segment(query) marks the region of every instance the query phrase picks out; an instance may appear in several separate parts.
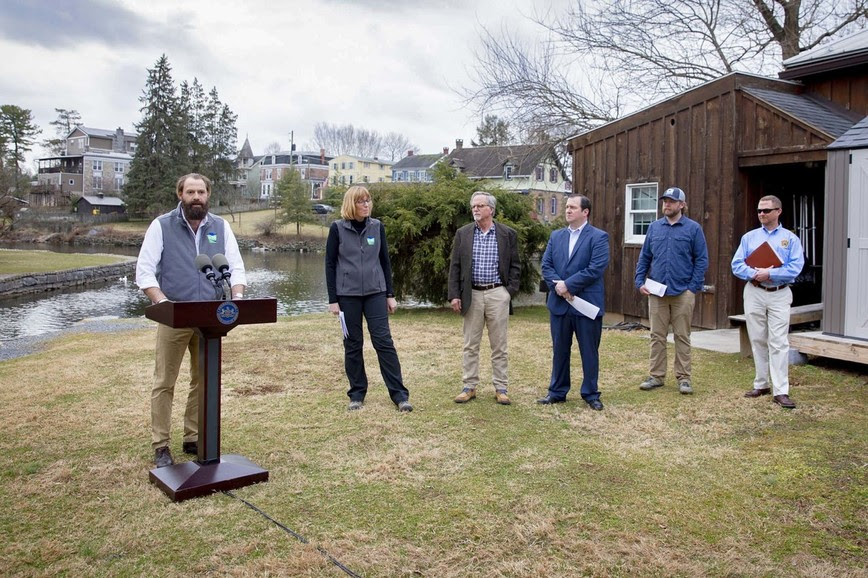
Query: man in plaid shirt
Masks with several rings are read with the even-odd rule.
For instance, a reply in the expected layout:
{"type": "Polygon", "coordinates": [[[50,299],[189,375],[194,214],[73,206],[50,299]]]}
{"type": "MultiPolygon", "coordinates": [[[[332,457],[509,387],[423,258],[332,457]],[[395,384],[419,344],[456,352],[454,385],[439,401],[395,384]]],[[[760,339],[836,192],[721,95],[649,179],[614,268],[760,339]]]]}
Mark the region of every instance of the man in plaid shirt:
{"type": "Polygon", "coordinates": [[[520,268],[516,230],[493,220],[497,199],[489,193],[478,191],[472,195],[470,203],[474,222],[460,228],[456,233],[452,250],[448,286],[448,297],[454,311],[464,315],[463,375],[463,390],[455,399],[455,403],[465,403],[475,398],[479,379],[479,352],[483,329],[487,327],[491,351],[492,377],[497,403],[507,405],[511,403],[507,394],[508,378],[508,350],[507,341],[508,317],[511,312],[511,299],[519,292],[520,268]]]}

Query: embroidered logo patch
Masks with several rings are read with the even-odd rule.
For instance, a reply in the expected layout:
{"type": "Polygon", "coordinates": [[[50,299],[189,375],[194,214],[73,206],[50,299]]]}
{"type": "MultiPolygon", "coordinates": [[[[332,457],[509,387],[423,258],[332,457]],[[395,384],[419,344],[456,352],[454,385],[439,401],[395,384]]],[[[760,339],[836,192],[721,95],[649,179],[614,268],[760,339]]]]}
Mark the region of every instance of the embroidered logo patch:
{"type": "Polygon", "coordinates": [[[238,319],[239,311],[238,306],[231,301],[226,301],[217,308],[216,312],[219,322],[225,325],[231,325],[238,319]]]}
{"type": "Polygon", "coordinates": [[[217,234],[214,232],[208,232],[207,235],[207,239],[210,244],[216,244],[217,242],[217,234]]]}
{"type": "Polygon", "coordinates": [[[373,246],[375,243],[375,237],[371,236],[367,237],[367,242],[369,246],[373,246]]]}
{"type": "Polygon", "coordinates": [[[783,248],[787,248],[789,245],[789,239],[782,239],[780,243],[781,247],[783,248]]]}

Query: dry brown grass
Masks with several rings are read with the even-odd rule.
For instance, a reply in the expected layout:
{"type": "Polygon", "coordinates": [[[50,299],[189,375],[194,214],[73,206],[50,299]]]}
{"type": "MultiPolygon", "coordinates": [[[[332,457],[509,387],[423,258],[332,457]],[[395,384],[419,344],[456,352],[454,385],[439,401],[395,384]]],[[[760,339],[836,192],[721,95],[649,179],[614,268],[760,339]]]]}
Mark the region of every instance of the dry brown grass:
{"type": "MultiPolygon", "coordinates": [[[[335,319],[326,314],[282,319],[275,325],[237,327],[224,341],[222,446],[225,453],[241,453],[270,471],[270,482],[234,492],[312,541],[303,545],[234,498],[221,494],[174,504],[149,483],[149,391],[153,368],[153,330],[73,335],[54,341],[43,352],[0,364],[0,574],[20,576],[190,576],[341,576],[316,548],[321,548],[364,576],[819,576],[866,576],[866,377],[849,367],[803,366],[792,370],[797,411],[787,413],[767,401],[741,398],[752,377],[752,365],[736,356],[695,350],[695,396],[680,396],[672,385],[650,393],[636,388],[646,371],[647,341],[642,333],[604,333],[601,379],[605,412],[591,412],[580,400],[554,407],[537,406],[533,399],[544,394],[550,367],[550,342],[544,309],[520,309],[510,323],[510,408],[496,405],[490,387],[464,407],[450,401],[460,389],[461,318],[445,311],[404,311],[392,319],[393,333],[416,411],[400,415],[388,399],[370,344],[365,350],[371,386],[364,410],[347,413],[341,344],[335,319]]],[[[180,379],[172,450],[180,458],[181,405],[187,389],[180,379]]],[[[483,362],[483,382],[491,376],[483,362]]]]}

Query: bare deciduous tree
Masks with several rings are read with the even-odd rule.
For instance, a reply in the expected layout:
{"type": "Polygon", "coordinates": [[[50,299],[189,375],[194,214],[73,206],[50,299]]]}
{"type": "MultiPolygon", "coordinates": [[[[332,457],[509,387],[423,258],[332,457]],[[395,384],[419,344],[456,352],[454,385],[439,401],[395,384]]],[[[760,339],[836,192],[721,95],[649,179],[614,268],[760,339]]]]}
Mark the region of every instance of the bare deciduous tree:
{"type": "Polygon", "coordinates": [[[369,158],[381,156],[395,158],[395,155],[415,147],[402,135],[392,132],[384,136],[377,131],[361,128],[355,128],[352,124],[340,125],[333,125],[329,123],[320,122],[315,125],[314,132],[314,143],[316,148],[323,148],[331,155],[337,156],[346,154],[369,158]]]}
{"type": "Polygon", "coordinates": [[[644,105],[733,71],[774,75],[781,67],[781,61],[837,35],[851,31],[868,23],[868,0],[648,0],[602,0],[592,3],[575,0],[562,14],[537,14],[532,18],[548,36],[544,43],[524,44],[512,33],[504,29],[498,36],[483,28],[482,43],[474,70],[478,79],[477,87],[464,95],[480,113],[492,110],[505,114],[513,124],[525,131],[541,128],[553,136],[589,128],[617,116],[624,109],[644,105]]]}
{"type": "Polygon", "coordinates": [[[412,149],[415,153],[418,149],[407,137],[399,133],[393,132],[389,132],[383,138],[381,150],[383,158],[392,161],[397,161],[404,157],[412,149]]]}
{"type": "Polygon", "coordinates": [[[270,143],[265,147],[264,152],[266,155],[279,153],[282,149],[280,143],[277,141],[275,141],[270,143]]]}

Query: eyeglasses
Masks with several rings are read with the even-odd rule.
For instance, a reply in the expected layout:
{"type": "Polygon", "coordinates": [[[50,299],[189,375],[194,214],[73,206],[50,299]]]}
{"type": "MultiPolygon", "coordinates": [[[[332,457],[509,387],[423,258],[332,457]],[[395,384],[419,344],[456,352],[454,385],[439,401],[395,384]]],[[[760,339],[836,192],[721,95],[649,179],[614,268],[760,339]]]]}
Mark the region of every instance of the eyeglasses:
{"type": "Polygon", "coordinates": [[[757,211],[758,215],[759,213],[764,214],[768,214],[776,210],[781,210],[777,208],[758,208],[757,211]]]}
{"type": "Polygon", "coordinates": [[[487,204],[474,204],[476,205],[471,205],[471,209],[477,209],[481,210],[481,209],[489,207],[489,205],[487,204]]]}
{"type": "Polygon", "coordinates": [[[371,204],[371,199],[365,199],[363,200],[356,200],[355,203],[358,204],[362,205],[371,204]]]}

